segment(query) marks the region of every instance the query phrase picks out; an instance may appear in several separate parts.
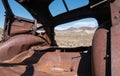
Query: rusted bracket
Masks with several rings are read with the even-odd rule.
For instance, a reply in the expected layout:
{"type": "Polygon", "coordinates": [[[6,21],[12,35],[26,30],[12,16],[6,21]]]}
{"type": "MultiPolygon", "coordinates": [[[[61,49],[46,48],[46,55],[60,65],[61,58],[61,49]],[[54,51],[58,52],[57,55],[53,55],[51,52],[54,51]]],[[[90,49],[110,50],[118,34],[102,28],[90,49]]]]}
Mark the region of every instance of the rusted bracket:
{"type": "Polygon", "coordinates": [[[108,1],[109,0],[103,0],[95,4],[90,6],[90,8],[94,8],[95,7],[108,1]]]}

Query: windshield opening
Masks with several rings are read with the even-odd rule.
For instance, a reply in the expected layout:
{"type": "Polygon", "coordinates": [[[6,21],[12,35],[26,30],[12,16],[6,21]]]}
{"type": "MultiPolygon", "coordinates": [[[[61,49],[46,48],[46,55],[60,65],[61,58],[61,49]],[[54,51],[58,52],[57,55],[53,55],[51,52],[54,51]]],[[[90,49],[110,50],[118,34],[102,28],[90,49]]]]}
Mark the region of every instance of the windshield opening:
{"type": "Polygon", "coordinates": [[[77,9],[85,6],[89,4],[89,0],[55,0],[49,5],[49,9],[52,15],[52,16],[56,16],[63,13],[71,11],[75,9],[77,9]],[[57,7],[56,8],[56,6],[57,6],[57,7]]]}
{"type": "Polygon", "coordinates": [[[55,35],[56,33],[55,38],[58,45],[58,46],[65,47],[63,46],[68,47],[72,47],[87,46],[91,46],[92,44],[92,39],[95,31],[98,26],[98,23],[96,19],[94,18],[83,18],[85,19],[81,19],[76,21],[71,22],[56,26],[55,29],[55,35]]]}

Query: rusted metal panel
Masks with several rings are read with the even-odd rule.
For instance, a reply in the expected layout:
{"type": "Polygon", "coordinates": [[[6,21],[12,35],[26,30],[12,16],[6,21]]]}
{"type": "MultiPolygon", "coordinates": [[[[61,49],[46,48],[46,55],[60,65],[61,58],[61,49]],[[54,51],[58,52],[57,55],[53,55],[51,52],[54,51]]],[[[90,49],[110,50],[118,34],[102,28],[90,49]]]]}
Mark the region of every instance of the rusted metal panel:
{"type": "Polygon", "coordinates": [[[34,28],[35,24],[34,26],[34,23],[27,22],[23,21],[16,20],[12,23],[10,31],[10,36],[12,36],[18,34],[23,34],[31,32],[34,28]]]}
{"type": "Polygon", "coordinates": [[[26,75],[33,76],[61,76],[61,75],[65,76],[69,75],[70,76],[77,76],[81,75],[82,76],[86,76],[90,75],[91,71],[90,72],[90,67],[87,66],[90,66],[90,55],[85,54],[83,53],[84,54],[77,52],[61,52],[57,51],[53,52],[42,52],[39,50],[40,51],[36,51],[33,49],[28,50],[30,51],[26,51],[19,54],[14,57],[13,59],[4,61],[1,63],[0,64],[0,71],[1,69],[0,74],[1,72],[0,76],[8,76],[8,74],[11,74],[13,76],[28,76],[26,75]]]}
{"type": "MultiPolygon", "coordinates": [[[[120,50],[119,46],[120,42],[119,43],[120,34],[119,36],[120,26],[120,10],[119,3],[120,5],[120,0],[116,0],[112,2],[110,6],[111,6],[111,11],[112,23],[112,27],[110,29],[111,33],[110,34],[110,42],[111,58],[111,65],[109,65],[109,67],[111,66],[111,76],[120,76],[120,71],[119,73],[120,65],[119,66],[120,61],[119,57],[120,55],[119,50],[120,50]]],[[[109,30],[104,28],[107,28],[104,26],[102,27],[101,27],[96,31],[93,41],[93,62],[94,72],[95,76],[106,76],[107,71],[105,70],[107,69],[106,66],[107,65],[109,64],[106,64],[106,57],[110,57],[110,56],[106,54],[106,50],[108,49],[107,47],[108,43],[107,45],[107,38],[108,40],[107,36],[108,36],[107,34],[109,30]]]]}
{"type": "Polygon", "coordinates": [[[111,29],[111,57],[112,61],[111,59],[112,72],[112,76],[120,76],[120,71],[119,73],[120,67],[120,63],[119,65],[120,61],[120,45],[119,47],[120,43],[120,0],[116,0],[115,2],[111,4],[111,7],[112,11],[111,9],[112,13],[112,21],[113,25],[111,29]]]}
{"type": "MultiPolygon", "coordinates": [[[[48,5],[54,0],[47,1],[49,0],[36,0],[36,2],[32,0],[18,0],[24,7],[28,8],[29,4],[31,5],[28,10],[37,20],[46,25],[42,28],[46,31],[43,33],[38,33],[34,30],[36,30],[36,21],[35,23],[21,18],[19,19],[14,17],[14,15],[10,16],[13,14],[11,10],[9,10],[9,12],[7,12],[5,25],[4,34],[5,38],[0,44],[0,76],[10,76],[8,75],[15,76],[65,76],[91,76],[92,71],[91,70],[91,47],[89,47],[89,52],[87,48],[83,51],[87,51],[87,53],[83,52],[82,53],[80,48],[60,48],[57,45],[54,39],[54,35],[55,35],[53,26],[56,26],[57,22],[59,24],[78,19],[85,17],[94,17],[98,19],[99,24],[101,24],[110,18],[109,16],[110,14],[109,6],[105,5],[106,4],[110,5],[109,4],[106,0],[103,1],[97,0],[90,1],[92,5],[92,7],[87,7],[91,5],[89,5],[84,8],[78,10],[74,12],[72,11],[68,13],[65,13],[66,15],[61,14],[62,17],[58,17],[58,21],[56,18],[56,24],[54,24],[54,21],[48,9],[48,5]],[[99,1],[103,3],[100,7],[99,5],[99,1]],[[39,5],[40,2],[44,3],[46,4],[39,5]],[[80,13],[78,12],[82,12],[84,14],[79,15],[80,13]],[[97,2],[98,2],[97,5],[92,3],[97,2]],[[51,47],[53,52],[48,52],[48,51],[52,51],[50,49],[51,47]],[[98,12],[102,11],[103,9],[102,14],[98,12]],[[63,21],[60,19],[64,17],[63,21]],[[72,50],[74,50],[72,52],[68,52],[72,50]],[[78,52],[74,52],[75,49],[78,52]],[[34,12],[37,10],[39,12],[34,12]],[[33,32],[35,33],[33,35],[32,31],[33,32]],[[69,15],[69,19],[67,15],[69,15]],[[11,11],[10,15],[9,13],[11,11]],[[54,47],[55,46],[59,48],[54,47]],[[32,8],[35,7],[37,8],[32,8]],[[32,9],[33,11],[30,10],[32,9]],[[37,13],[38,15],[35,14],[37,13]],[[50,46],[53,45],[52,47],[50,46]]],[[[106,26],[107,24],[104,24],[105,26],[101,27],[97,30],[94,36],[93,41],[93,51],[92,55],[93,59],[93,63],[92,65],[94,68],[95,76],[105,76],[105,66],[106,46],[108,29],[105,28],[110,26],[106,26]]],[[[115,76],[119,76],[118,71],[118,70],[117,66],[112,65],[112,69],[114,69],[113,74],[115,76]]],[[[112,29],[113,33],[111,34],[114,36],[113,41],[115,41],[117,37],[118,38],[119,38],[116,34],[115,28],[113,25],[112,29]]],[[[119,60],[113,60],[111,64],[118,64],[119,60]]],[[[113,56],[115,56],[119,57],[119,53],[114,55],[114,52],[112,56],[113,59],[116,58],[113,56]]],[[[2,1],[5,3],[5,7],[8,6],[7,0],[2,1]]],[[[112,18],[114,18],[118,20],[118,16],[113,16],[114,14],[112,13],[112,18]]],[[[115,46],[112,46],[112,49],[118,48],[118,46],[113,45],[115,46]]],[[[114,24],[118,23],[114,21],[114,19],[113,19],[113,24],[114,24]]],[[[113,11],[116,10],[112,6],[113,11]]],[[[116,44],[116,42],[113,42],[113,44],[116,44]]]]}
{"type": "Polygon", "coordinates": [[[40,45],[42,46],[47,44],[47,42],[45,42],[45,40],[39,37],[33,36],[34,35],[30,35],[20,34],[22,35],[17,35],[12,37],[6,41],[1,44],[0,51],[0,61],[4,60],[9,59],[19,53],[24,51],[28,50],[31,46],[40,45]]]}
{"type": "Polygon", "coordinates": [[[70,76],[79,76],[77,75],[86,76],[91,75],[91,69],[90,64],[91,66],[91,61],[90,53],[84,53],[84,51],[92,49],[90,48],[92,47],[87,47],[69,48],[59,48],[57,45],[55,49],[54,45],[53,47],[50,46],[52,41],[50,39],[46,32],[37,34],[35,35],[30,32],[27,31],[36,25],[33,23],[25,21],[14,20],[14,22],[12,22],[12,25],[10,31],[11,31],[9,35],[11,35],[5,41],[1,41],[0,46],[1,46],[0,49],[0,76],[9,76],[10,73],[11,75],[12,76],[42,76],[61,76],[61,75],[65,76],[69,75],[70,76]],[[52,48],[52,51],[50,49],[48,48],[52,48]],[[49,51],[50,50],[51,52],[46,52],[49,51]],[[25,30],[25,31],[23,30],[24,28],[25,30]],[[46,50],[47,48],[47,51],[46,50]],[[70,51],[72,52],[69,52],[70,51]]]}
{"type": "Polygon", "coordinates": [[[105,76],[106,70],[105,72],[106,66],[105,68],[106,62],[105,58],[106,54],[106,49],[107,35],[108,30],[103,27],[101,28],[99,28],[96,32],[93,39],[93,57],[92,55],[93,61],[94,75],[95,76],[105,76]]]}

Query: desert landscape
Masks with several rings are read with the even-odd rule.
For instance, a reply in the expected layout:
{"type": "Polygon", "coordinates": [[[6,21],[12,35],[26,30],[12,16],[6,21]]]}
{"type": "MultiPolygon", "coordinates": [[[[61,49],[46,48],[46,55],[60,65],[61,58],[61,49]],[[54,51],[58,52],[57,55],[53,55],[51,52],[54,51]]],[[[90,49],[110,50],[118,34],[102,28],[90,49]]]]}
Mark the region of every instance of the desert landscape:
{"type": "Polygon", "coordinates": [[[2,34],[3,32],[1,28],[0,29],[0,41],[2,38],[2,34]]]}
{"type": "Polygon", "coordinates": [[[57,42],[58,45],[61,46],[73,47],[84,46],[90,46],[92,43],[93,36],[96,29],[96,28],[87,27],[77,28],[72,28],[74,27],[70,28],[66,30],[55,30],[56,35],[55,38],[57,42]]]}

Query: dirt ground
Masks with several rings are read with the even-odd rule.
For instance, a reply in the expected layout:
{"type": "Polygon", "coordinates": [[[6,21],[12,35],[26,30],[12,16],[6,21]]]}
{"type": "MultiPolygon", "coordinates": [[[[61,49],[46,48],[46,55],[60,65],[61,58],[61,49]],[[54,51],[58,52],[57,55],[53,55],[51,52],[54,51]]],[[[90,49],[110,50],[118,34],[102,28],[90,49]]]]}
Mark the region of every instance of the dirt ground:
{"type": "Polygon", "coordinates": [[[95,32],[87,33],[83,31],[84,32],[74,32],[70,31],[72,32],[66,32],[62,31],[60,32],[56,32],[56,34],[55,38],[57,42],[58,45],[61,46],[75,47],[80,46],[90,46],[92,43],[92,41],[94,33],[95,32]]]}

